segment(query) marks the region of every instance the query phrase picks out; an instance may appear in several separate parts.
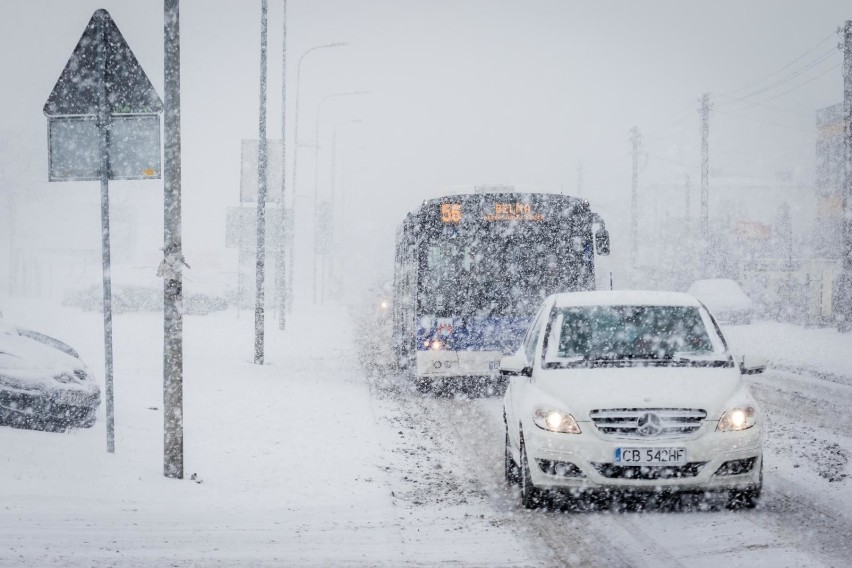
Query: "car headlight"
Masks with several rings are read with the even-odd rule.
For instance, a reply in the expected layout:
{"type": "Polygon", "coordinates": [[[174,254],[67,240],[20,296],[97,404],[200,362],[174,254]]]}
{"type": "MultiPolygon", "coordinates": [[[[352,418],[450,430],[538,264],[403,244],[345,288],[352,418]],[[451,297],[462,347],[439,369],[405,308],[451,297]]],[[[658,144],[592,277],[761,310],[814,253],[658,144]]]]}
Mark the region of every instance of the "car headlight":
{"type": "Polygon", "coordinates": [[[572,434],[580,434],[581,431],[576,421],[572,415],[554,410],[543,408],[537,408],[534,412],[533,419],[535,424],[542,429],[553,432],[558,432],[572,434]]]}
{"type": "Polygon", "coordinates": [[[745,406],[739,406],[728,410],[723,413],[718,423],[717,430],[722,432],[729,431],[741,431],[753,427],[757,421],[757,411],[753,406],[747,405],[745,406]]]}

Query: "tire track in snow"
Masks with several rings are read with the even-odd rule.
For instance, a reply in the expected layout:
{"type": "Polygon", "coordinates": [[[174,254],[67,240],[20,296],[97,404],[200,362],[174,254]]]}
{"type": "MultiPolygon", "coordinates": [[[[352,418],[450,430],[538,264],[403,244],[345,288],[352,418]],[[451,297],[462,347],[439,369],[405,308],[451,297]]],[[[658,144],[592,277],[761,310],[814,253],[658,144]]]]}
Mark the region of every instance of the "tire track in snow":
{"type": "Polygon", "coordinates": [[[489,399],[473,400],[461,399],[436,399],[433,406],[435,411],[443,416],[443,422],[452,425],[459,446],[470,467],[478,472],[480,481],[488,490],[494,507],[510,515],[514,525],[514,532],[531,536],[548,548],[557,566],[585,566],[632,567],[637,565],[611,545],[611,530],[601,530],[586,522],[585,518],[559,511],[527,510],[521,506],[516,490],[508,488],[505,484],[502,468],[502,436],[494,436],[494,432],[502,432],[503,425],[500,400],[489,399]],[[473,417],[464,424],[476,424],[477,428],[462,427],[462,422],[456,419],[461,415],[473,417]]]}
{"type": "Polygon", "coordinates": [[[512,532],[506,512],[490,511],[488,496],[454,448],[452,431],[441,421],[427,401],[418,396],[403,378],[391,376],[371,376],[370,381],[372,409],[376,422],[391,435],[381,442],[388,457],[381,466],[387,479],[388,490],[399,509],[395,522],[399,527],[402,548],[406,553],[405,566],[428,566],[447,563],[464,566],[483,566],[494,565],[523,567],[558,566],[540,553],[541,549],[530,546],[528,540],[512,532]],[[454,554],[464,548],[466,552],[454,554]],[[508,539],[509,534],[518,537],[508,539]]]}
{"type": "MultiPolygon", "coordinates": [[[[565,565],[709,567],[722,563],[765,565],[780,562],[800,566],[843,565],[837,563],[846,549],[844,531],[829,531],[832,521],[829,515],[823,523],[808,520],[823,515],[818,507],[800,498],[786,501],[771,491],[768,496],[769,505],[754,511],[728,511],[722,508],[693,511],[670,511],[664,510],[583,512],[527,511],[520,507],[516,492],[504,488],[491,491],[495,507],[514,509],[516,518],[565,565]],[[784,519],[797,518],[796,526],[814,526],[814,535],[796,537],[784,519]],[[565,547],[566,535],[575,535],[569,547],[565,547]]],[[[439,400],[433,405],[446,423],[452,423],[458,441],[471,466],[480,464],[479,475],[485,486],[502,486],[502,436],[495,436],[503,427],[500,401],[439,400]],[[461,426],[457,416],[475,414],[469,421],[481,426],[475,429],[461,426]]]]}

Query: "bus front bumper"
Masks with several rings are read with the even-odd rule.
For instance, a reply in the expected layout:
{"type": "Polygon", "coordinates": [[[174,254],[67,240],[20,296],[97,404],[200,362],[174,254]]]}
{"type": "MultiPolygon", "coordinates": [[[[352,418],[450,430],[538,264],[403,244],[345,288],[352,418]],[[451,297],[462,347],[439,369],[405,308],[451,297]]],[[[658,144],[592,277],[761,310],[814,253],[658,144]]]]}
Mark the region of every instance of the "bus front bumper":
{"type": "Polygon", "coordinates": [[[416,352],[417,376],[434,378],[441,377],[485,377],[499,375],[499,364],[503,354],[498,351],[461,351],[426,350],[416,352]]]}

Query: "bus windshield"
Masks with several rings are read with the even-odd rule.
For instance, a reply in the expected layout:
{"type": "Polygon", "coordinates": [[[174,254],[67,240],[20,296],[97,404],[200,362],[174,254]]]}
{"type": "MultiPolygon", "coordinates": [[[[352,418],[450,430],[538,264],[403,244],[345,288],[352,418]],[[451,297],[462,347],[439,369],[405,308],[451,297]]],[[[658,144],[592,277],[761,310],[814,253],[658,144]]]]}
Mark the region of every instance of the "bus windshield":
{"type": "Polygon", "coordinates": [[[572,237],[563,231],[516,231],[503,235],[489,234],[487,225],[468,236],[461,234],[441,235],[431,240],[423,249],[422,269],[419,281],[419,313],[435,315],[439,317],[460,314],[478,317],[524,315],[533,313],[544,297],[555,292],[576,289],[578,281],[590,273],[591,242],[578,237],[572,237]]]}

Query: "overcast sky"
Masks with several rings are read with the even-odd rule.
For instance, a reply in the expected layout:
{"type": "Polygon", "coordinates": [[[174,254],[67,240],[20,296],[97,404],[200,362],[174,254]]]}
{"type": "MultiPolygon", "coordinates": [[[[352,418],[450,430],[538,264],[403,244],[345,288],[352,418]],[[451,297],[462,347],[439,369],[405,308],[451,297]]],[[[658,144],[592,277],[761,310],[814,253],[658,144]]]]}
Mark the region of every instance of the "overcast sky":
{"type": "MultiPolygon", "coordinates": [[[[702,92],[711,92],[717,105],[711,125],[711,155],[714,172],[771,179],[783,172],[809,183],[813,178],[814,110],[841,100],[842,82],[835,31],[852,12],[847,1],[637,1],[292,0],[288,1],[288,146],[293,149],[297,61],[308,48],[333,42],[348,42],[348,46],[315,51],[304,59],[301,77],[299,127],[302,144],[314,144],[317,103],[328,94],[364,90],[370,94],[327,100],[320,121],[319,194],[329,194],[332,128],[338,123],[338,190],[345,191],[351,247],[389,269],[393,233],[405,212],[450,187],[479,184],[511,184],[577,191],[577,165],[584,163],[583,197],[618,221],[630,184],[629,128],[636,125],[645,133],[642,184],[674,182],[687,173],[698,179],[699,145],[698,100],[702,92]],[[770,85],[824,55],[823,60],[784,83],[738,103],[733,100],[770,85]]],[[[257,138],[260,0],[182,0],[181,5],[183,139],[184,237],[188,249],[218,248],[224,244],[224,209],[239,202],[240,139],[257,138]]],[[[0,6],[0,42],[5,56],[0,60],[0,150],[4,155],[0,192],[27,185],[27,193],[56,192],[46,182],[46,122],[41,108],[94,10],[107,8],[161,95],[163,80],[162,2],[139,0],[4,0],[0,6]]],[[[270,0],[270,138],[280,138],[282,0],[270,0]]],[[[313,148],[301,148],[296,194],[313,195],[313,148]]],[[[114,183],[114,191],[161,193],[161,182],[114,183]]],[[[97,192],[97,184],[61,184],[66,191],[97,192]]],[[[293,152],[287,166],[291,184],[293,152]]]]}

